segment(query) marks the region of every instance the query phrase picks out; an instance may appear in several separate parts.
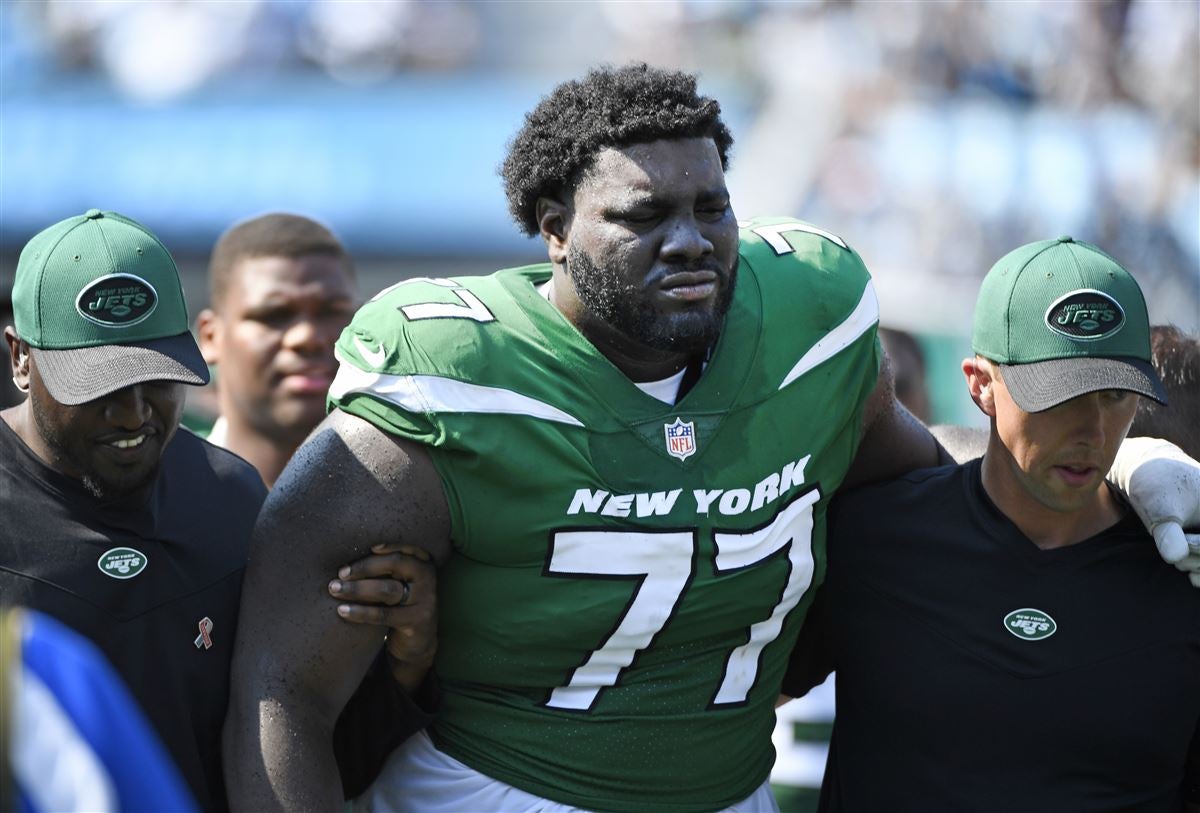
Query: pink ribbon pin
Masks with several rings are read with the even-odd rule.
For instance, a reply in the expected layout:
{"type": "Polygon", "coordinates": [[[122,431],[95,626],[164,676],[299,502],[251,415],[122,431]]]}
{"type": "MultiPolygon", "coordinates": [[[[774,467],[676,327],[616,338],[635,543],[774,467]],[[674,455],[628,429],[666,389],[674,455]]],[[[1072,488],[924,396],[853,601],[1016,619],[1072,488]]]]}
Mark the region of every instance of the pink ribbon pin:
{"type": "Polygon", "coordinates": [[[206,650],[212,647],[212,641],[210,634],[214,626],[212,620],[206,616],[199,621],[198,626],[200,634],[195,638],[194,644],[198,650],[202,647],[206,650]]]}

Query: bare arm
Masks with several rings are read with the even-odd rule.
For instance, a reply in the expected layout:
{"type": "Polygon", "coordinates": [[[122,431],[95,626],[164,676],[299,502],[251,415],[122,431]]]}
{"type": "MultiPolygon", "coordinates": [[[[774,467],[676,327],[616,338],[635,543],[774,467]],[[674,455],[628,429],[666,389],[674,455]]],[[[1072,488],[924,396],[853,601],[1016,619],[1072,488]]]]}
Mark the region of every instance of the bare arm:
{"type": "Polygon", "coordinates": [[[876,384],[864,408],[860,446],[842,487],[846,488],[897,477],[910,471],[954,462],[925,426],[896,399],[891,365],[885,354],[876,384]]]}
{"type": "Polygon", "coordinates": [[[361,420],[336,410],[317,428],[288,464],[265,503],[255,528],[244,585],[232,671],[230,705],[224,728],[224,766],[231,807],[235,810],[336,810],[342,806],[341,788],[331,743],[335,720],[383,643],[384,627],[346,623],[334,612],[335,600],[327,593],[328,577],[342,565],[366,555],[372,545],[399,542],[424,548],[439,562],[449,553],[449,516],[440,480],[424,448],[391,436],[361,420]]]}
{"type": "Polygon", "coordinates": [[[374,546],[372,555],[342,568],[338,579],[330,582],[330,593],[339,600],[338,613],[345,620],[352,623],[381,625],[388,628],[387,639],[388,662],[393,679],[408,693],[416,692],[432,667],[437,646],[436,601],[437,575],[429,555],[422,548],[400,545],[395,547],[374,546]]]}

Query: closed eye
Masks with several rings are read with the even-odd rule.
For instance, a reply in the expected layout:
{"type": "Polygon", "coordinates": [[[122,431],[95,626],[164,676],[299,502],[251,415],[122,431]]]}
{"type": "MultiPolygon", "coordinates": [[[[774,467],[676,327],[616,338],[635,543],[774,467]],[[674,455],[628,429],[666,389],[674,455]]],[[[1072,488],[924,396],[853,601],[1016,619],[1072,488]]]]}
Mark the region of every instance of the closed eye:
{"type": "Polygon", "coordinates": [[[645,210],[637,210],[628,212],[616,212],[611,214],[610,217],[614,221],[634,226],[648,226],[657,222],[661,217],[658,212],[645,210]]]}

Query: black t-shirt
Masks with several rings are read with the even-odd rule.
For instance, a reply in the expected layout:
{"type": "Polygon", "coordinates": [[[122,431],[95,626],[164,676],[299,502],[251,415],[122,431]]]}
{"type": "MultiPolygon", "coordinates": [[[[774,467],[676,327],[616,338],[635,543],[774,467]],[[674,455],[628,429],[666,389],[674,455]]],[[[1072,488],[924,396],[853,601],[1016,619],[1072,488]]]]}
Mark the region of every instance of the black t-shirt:
{"type": "Polygon", "coordinates": [[[1200,595],[1181,572],[1162,562],[1150,537],[1133,514],[1095,537],[1066,547],[1042,551],[996,508],[982,489],[979,461],[932,470],[842,496],[831,507],[828,576],[804,625],[783,687],[786,694],[799,695],[837,669],[837,712],[820,807],[822,811],[1179,811],[1189,748],[1195,749],[1200,715],[1200,595]]]}
{"type": "Polygon", "coordinates": [[[266,491],[256,471],[240,458],[180,429],[165,449],[157,479],[143,501],[99,501],[76,480],[49,469],[0,418],[0,603],[31,607],[59,619],[96,643],[131,689],[205,811],[226,808],[219,752],[221,729],[225,713],[242,577],[252,528],[266,491]]]}

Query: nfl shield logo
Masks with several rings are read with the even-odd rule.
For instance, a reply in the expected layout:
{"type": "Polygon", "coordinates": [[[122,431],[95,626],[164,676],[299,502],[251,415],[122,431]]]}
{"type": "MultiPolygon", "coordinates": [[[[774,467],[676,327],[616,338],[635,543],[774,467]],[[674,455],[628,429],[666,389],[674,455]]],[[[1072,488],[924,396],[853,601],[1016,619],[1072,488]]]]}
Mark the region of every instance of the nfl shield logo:
{"type": "Polygon", "coordinates": [[[673,423],[664,425],[664,430],[667,450],[670,455],[679,459],[684,460],[696,452],[694,422],[684,422],[678,417],[673,423]]]}

